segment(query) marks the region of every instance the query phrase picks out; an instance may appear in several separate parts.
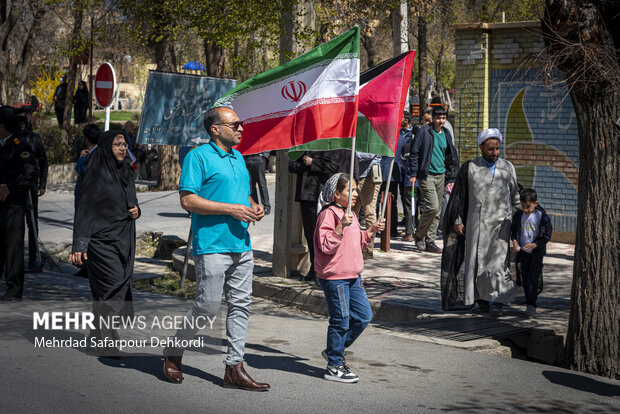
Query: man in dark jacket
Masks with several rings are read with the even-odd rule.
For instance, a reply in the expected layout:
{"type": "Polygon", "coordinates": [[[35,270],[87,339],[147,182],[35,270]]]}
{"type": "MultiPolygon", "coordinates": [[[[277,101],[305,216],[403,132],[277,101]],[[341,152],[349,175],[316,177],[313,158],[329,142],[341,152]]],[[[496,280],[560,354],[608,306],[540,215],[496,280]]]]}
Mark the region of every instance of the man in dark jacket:
{"type": "Polygon", "coordinates": [[[334,174],[338,172],[338,165],[333,153],[325,151],[306,151],[302,156],[295,161],[289,163],[289,172],[297,174],[295,201],[299,202],[300,206],[304,233],[308,246],[310,256],[311,266],[309,273],[304,279],[308,281],[313,281],[316,277],[314,270],[314,254],[313,237],[317,219],[317,203],[323,184],[334,174]]]}
{"type": "Polygon", "coordinates": [[[13,108],[0,106],[0,274],[4,269],[7,288],[6,293],[0,297],[1,301],[21,300],[24,283],[24,218],[26,207],[26,194],[36,179],[36,166],[29,146],[19,139],[17,117],[13,108]]]}
{"type": "Polygon", "coordinates": [[[450,132],[444,126],[447,116],[447,110],[442,107],[434,107],[432,117],[432,124],[421,128],[415,135],[410,153],[407,158],[410,174],[410,181],[413,186],[418,181],[423,209],[419,224],[414,235],[415,244],[418,249],[433,253],[441,253],[442,251],[435,243],[436,235],[439,222],[445,180],[454,179],[458,171],[458,158],[450,132]]]}
{"type": "Polygon", "coordinates": [[[62,128],[62,124],[64,120],[64,113],[66,101],[67,89],[66,75],[62,75],[64,76],[60,79],[61,82],[56,88],[53,95],[54,107],[59,127],[62,128]]]}
{"type": "Polygon", "coordinates": [[[41,267],[40,258],[36,241],[38,233],[38,198],[44,195],[46,191],[46,185],[48,173],[48,162],[45,149],[40,136],[32,130],[32,126],[28,119],[28,115],[23,115],[19,117],[19,125],[21,137],[24,142],[29,145],[33,153],[37,168],[37,179],[34,184],[30,189],[30,200],[27,199],[27,203],[32,210],[32,216],[28,210],[26,212],[26,221],[28,229],[28,257],[29,259],[28,270],[33,271],[39,271],[41,267]]]}

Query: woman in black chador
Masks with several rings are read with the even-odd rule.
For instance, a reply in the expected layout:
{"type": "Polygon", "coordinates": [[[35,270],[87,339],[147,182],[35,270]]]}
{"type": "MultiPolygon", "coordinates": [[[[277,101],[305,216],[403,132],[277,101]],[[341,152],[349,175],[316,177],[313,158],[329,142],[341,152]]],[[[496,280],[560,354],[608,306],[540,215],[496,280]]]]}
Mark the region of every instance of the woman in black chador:
{"type": "MultiPolygon", "coordinates": [[[[134,173],[127,155],[127,138],[122,131],[107,131],[100,136],[98,146],[93,152],[88,166],[82,180],[74,226],[73,239],[72,262],[79,266],[82,262],[86,263],[93,300],[93,311],[95,315],[95,327],[99,325],[100,316],[106,319],[113,315],[133,316],[131,281],[133,271],[135,248],[135,221],[140,215],[134,181],[134,173]]],[[[108,339],[115,339],[119,337],[114,330],[101,328],[91,332],[86,344],[93,348],[99,348],[105,354],[116,353],[115,347],[109,343],[108,339]]]]}
{"type": "Polygon", "coordinates": [[[74,95],[75,117],[75,124],[81,124],[86,123],[86,113],[88,108],[89,102],[89,94],[86,82],[80,81],[77,89],[74,95]]]}

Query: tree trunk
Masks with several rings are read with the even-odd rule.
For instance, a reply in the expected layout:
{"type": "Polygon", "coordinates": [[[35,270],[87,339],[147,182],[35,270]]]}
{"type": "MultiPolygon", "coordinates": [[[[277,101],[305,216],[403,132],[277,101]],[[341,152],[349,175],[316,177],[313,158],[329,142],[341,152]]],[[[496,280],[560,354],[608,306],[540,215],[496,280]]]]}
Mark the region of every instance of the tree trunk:
{"type": "MultiPolygon", "coordinates": [[[[158,145],[158,161],[159,165],[158,172],[158,182],[157,189],[161,191],[168,190],[177,190],[180,176],[180,168],[178,161],[179,146],[167,145],[158,145]]],[[[157,66],[156,70],[161,71],[176,72],[176,56],[172,42],[166,39],[151,43],[151,47],[154,52],[157,66]]]]}
{"type": "Polygon", "coordinates": [[[207,76],[216,77],[224,77],[225,73],[225,61],[226,57],[225,50],[220,46],[216,43],[208,40],[207,39],[203,39],[204,50],[206,59],[207,76]]]}
{"type": "Polygon", "coordinates": [[[427,21],[422,15],[418,19],[418,47],[416,59],[418,64],[418,68],[417,79],[419,87],[419,106],[420,110],[419,114],[420,122],[422,119],[427,106],[428,86],[427,59],[428,50],[427,43],[427,21]]]}
{"type": "Polygon", "coordinates": [[[179,182],[181,169],[178,160],[179,146],[167,145],[162,145],[158,147],[159,168],[158,171],[158,183],[157,190],[161,191],[178,190],[178,184],[179,182]]]}
{"type": "Polygon", "coordinates": [[[375,66],[376,54],[374,44],[374,40],[372,32],[369,30],[367,31],[362,31],[360,35],[360,41],[362,45],[366,51],[367,55],[367,63],[369,69],[375,66]]]}
{"type": "Polygon", "coordinates": [[[620,377],[620,237],[618,230],[620,219],[620,176],[619,149],[620,127],[615,124],[620,112],[620,68],[616,52],[620,46],[620,36],[616,29],[620,23],[613,0],[547,0],[543,28],[550,63],[564,72],[578,122],[580,153],[577,231],[570,315],[564,357],[565,367],[612,378],[620,377]]]}
{"type": "Polygon", "coordinates": [[[71,148],[70,143],[72,137],[70,136],[71,116],[70,116],[73,104],[73,91],[75,90],[75,86],[77,75],[77,58],[81,51],[77,48],[81,43],[80,39],[81,35],[84,11],[83,8],[78,6],[73,10],[74,20],[74,24],[70,41],[71,53],[69,70],[67,73],[67,83],[65,104],[64,113],[64,118],[62,126],[62,137],[67,148],[71,148]]]}
{"type": "Polygon", "coordinates": [[[25,0],[8,2],[4,1],[0,2],[0,103],[7,105],[12,104],[12,99],[10,91],[10,82],[12,75],[10,58],[11,54],[10,50],[15,49],[11,41],[17,32],[23,28],[17,24],[19,20],[23,10],[26,6],[27,2],[25,0]]]}
{"type": "Polygon", "coordinates": [[[21,88],[25,83],[30,71],[30,67],[33,54],[35,50],[35,42],[38,35],[41,24],[48,10],[47,6],[39,1],[33,1],[29,6],[32,19],[31,25],[21,25],[23,30],[20,42],[13,42],[15,52],[14,56],[15,60],[11,64],[11,72],[13,76],[13,83],[10,92],[10,100],[16,100],[19,95],[21,88]]]}

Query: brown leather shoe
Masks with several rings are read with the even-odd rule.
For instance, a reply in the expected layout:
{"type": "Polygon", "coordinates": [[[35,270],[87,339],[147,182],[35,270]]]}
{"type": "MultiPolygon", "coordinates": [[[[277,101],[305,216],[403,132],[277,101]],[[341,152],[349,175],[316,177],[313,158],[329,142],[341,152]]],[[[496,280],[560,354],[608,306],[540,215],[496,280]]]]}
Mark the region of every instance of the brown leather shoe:
{"type": "Polygon", "coordinates": [[[431,243],[426,243],[425,251],[427,252],[434,253],[438,253],[436,254],[442,253],[442,249],[433,242],[429,242],[431,243]]]}
{"type": "Polygon", "coordinates": [[[251,391],[266,391],[270,389],[269,384],[255,382],[244,369],[243,363],[239,363],[235,365],[227,365],[226,368],[224,380],[224,388],[236,388],[251,391]]]}
{"type": "Polygon", "coordinates": [[[168,347],[164,349],[164,363],[163,370],[166,377],[169,381],[173,383],[178,384],[182,383],[184,378],[182,372],[182,355],[183,351],[175,348],[168,348],[168,347]]]}

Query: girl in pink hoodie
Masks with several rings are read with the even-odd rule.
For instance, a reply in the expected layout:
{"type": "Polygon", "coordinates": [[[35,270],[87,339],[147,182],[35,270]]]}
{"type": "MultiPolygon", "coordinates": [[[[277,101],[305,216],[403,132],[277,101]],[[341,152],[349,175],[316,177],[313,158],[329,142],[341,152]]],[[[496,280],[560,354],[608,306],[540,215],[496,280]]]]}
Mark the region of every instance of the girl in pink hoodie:
{"type": "MultiPolygon", "coordinates": [[[[349,211],[349,182],[350,178],[348,174],[339,173],[331,177],[325,184],[321,193],[322,210],[319,215],[313,240],[315,252],[314,267],[327,301],[330,317],[327,338],[327,347],[321,355],[329,362],[323,379],[348,383],[358,382],[359,377],[350,371],[344,361],[344,349],[350,346],[362,332],[372,319],[372,311],[364,289],[360,274],[363,269],[363,261],[362,250],[373,240],[376,232],[384,229],[384,220],[378,220],[370,229],[363,231],[356,216],[349,211]]],[[[352,206],[357,196],[356,184],[353,180],[352,206]]]]}

